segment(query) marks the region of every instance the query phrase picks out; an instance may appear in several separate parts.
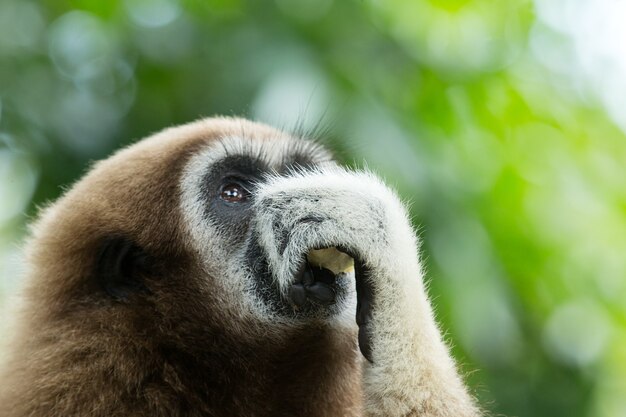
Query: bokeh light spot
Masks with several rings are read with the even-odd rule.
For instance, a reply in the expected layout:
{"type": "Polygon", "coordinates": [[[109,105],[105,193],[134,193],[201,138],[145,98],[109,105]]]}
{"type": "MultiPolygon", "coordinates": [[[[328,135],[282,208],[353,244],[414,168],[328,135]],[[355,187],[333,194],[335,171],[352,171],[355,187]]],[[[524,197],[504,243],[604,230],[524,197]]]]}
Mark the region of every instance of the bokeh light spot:
{"type": "Polygon", "coordinates": [[[599,358],[607,344],[612,330],[612,326],[603,310],[594,301],[583,299],[574,299],[558,307],[549,318],[544,329],[544,343],[549,353],[557,360],[566,364],[577,366],[583,366],[591,364],[599,358]]]}
{"type": "Polygon", "coordinates": [[[535,0],[539,19],[531,33],[531,41],[533,53],[552,70],[557,70],[566,76],[566,86],[580,91],[584,97],[589,96],[600,100],[613,120],[626,132],[626,24],[626,2],[613,0],[535,0]]]}
{"type": "Polygon", "coordinates": [[[181,10],[178,4],[175,0],[125,0],[124,3],[131,19],[138,25],[151,28],[164,26],[172,22],[181,14],[181,10]]]}
{"type": "Polygon", "coordinates": [[[37,184],[38,176],[38,170],[30,158],[26,155],[15,152],[9,149],[0,148],[0,202],[0,225],[5,222],[23,213],[29,203],[37,184]]]}
{"type": "Polygon", "coordinates": [[[99,69],[105,66],[113,53],[113,46],[104,24],[98,17],[89,13],[80,11],[72,11],[58,18],[51,26],[49,36],[49,53],[57,69],[64,75],[73,79],[81,79],[90,77],[94,72],[98,73],[99,69]]]}
{"type": "Polygon", "coordinates": [[[24,49],[32,49],[36,48],[44,28],[45,23],[38,4],[33,1],[24,0],[16,1],[5,0],[0,3],[0,56],[9,53],[18,52],[24,49]]]}
{"type": "Polygon", "coordinates": [[[252,110],[254,117],[264,122],[288,129],[300,128],[306,131],[315,128],[322,119],[328,102],[326,82],[322,74],[313,67],[295,65],[292,63],[289,67],[285,67],[275,72],[265,82],[256,96],[252,105],[252,110]]]}

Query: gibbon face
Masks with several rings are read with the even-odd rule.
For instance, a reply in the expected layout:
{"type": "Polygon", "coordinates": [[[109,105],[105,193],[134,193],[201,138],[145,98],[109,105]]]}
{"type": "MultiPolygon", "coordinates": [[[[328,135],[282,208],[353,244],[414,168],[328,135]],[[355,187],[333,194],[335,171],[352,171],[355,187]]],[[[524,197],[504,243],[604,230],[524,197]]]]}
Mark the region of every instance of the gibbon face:
{"type": "MultiPolygon", "coordinates": [[[[332,319],[347,309],[354,291],[353,273],[335,273],[318,265],[314,266],[307,261],[308,252],[317,248],[298,247],[299,252],[286,252],[299,229],[311,229],[326,219],[313,213],[289,213],[295,206],[293,201],[263,200],[260,196],[264,187],[280,178],[291,178],[295,181],[305,173],[338,168],[328,152],[318,144],[276,132],[275,137],[254,139],[237,136],[219,138],[197,154],[188,163],[182,177],[182,212],[196,248],[200,252],[206,268],[212,276],[223,276],[227,278],[218,284],[227,290],[232,303],[263,321],[293,323],[308,319],[332,319]],[[295,268],[289,271],[291,278],[282,283],[278,278],[277,265],[270,263],[271,254],[287,255],[286,263],[295,268]]],[[[353,323],[355,309],[351,310],[353,323]]]]}

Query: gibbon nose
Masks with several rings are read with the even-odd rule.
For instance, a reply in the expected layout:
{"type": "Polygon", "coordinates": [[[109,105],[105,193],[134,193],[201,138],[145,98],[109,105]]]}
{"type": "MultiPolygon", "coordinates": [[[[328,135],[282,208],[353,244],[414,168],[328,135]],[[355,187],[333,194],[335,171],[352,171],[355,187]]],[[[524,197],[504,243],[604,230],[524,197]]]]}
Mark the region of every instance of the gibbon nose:
{"type": "MultiPolygon", "coordinates": [[[[277,237],[279,253],[283,254],[286,249],[290,239],[290,229],[285,226],[281,221],[275,220],[273,226],[274,232],[277,237]]],[[[295,221],[295,225],[302,224],[318,224],[323,222],[327,219],[322,216],[314,214],[310,214],[302,217],[295,221]]]]}

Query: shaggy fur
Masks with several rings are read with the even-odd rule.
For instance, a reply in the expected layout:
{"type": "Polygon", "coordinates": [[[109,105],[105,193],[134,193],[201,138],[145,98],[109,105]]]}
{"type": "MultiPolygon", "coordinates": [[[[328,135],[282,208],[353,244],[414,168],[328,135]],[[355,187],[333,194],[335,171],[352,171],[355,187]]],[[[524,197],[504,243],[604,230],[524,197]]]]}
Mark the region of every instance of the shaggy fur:
{"type": "Polygon", "coordinates": [[[437,327],[423,285],[416,238],[402,203],[382,182],[370,174],[339,169],[322,147],[262,125],[238,119],[206,119],[163,131],[97,164],[90,173],[40,216],[27,247],[29,269],[14,340],[0,377],[0,417],[79,416],[370,416],[472,417],[480,415],[457,374],[457,370],[437,327]],[[298,311],[288,294],[304,254],[311,248],[339,246],[357,260],[357,272],[344,277],[335,304],[298,311]],[[233,157],[252,158],[265,172],[255,183],[250,205],[238,213],[214,210],[215,193],[210,185],[217,166],[233,157]],[[112,281],[100,265],[108,250],[141,252],[141,268],[128,271],[113,263],[130,282],[112,281]],[[119,250],[108,242],[132,242],[119,250]]]}

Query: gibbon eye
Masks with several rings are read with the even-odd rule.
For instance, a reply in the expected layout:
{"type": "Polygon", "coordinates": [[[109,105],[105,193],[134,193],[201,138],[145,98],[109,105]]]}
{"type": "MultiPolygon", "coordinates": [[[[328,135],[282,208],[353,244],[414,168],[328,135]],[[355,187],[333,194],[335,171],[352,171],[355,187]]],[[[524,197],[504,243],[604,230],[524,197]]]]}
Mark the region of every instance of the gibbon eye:
{"type": "Polygon", "coordinates": [[[229,182],[222,186],[220,192],[220,198],[225,201],[231,203],[238,203],[245,202],[248,198],[250,194],[248,190],[242,185],[238,183],[233,182],[229,182]]]}

